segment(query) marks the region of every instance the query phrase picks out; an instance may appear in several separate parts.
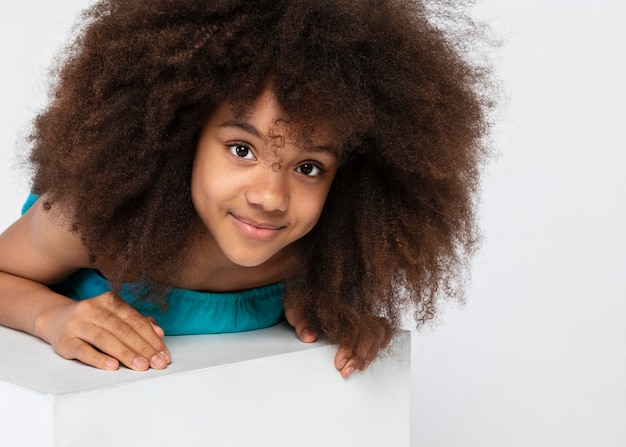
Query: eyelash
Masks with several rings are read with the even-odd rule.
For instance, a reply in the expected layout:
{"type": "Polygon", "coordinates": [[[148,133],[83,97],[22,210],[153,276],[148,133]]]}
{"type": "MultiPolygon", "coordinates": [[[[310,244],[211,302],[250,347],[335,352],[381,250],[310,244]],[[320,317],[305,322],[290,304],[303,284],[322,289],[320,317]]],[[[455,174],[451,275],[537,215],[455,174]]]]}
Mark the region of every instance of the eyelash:
{"type": "Polygon", "coordinates": [[[247,160],[257,160],[249,146],[248,145],[240,143],[234,143],[232,144],[228,144],[227,146],[232,155],[238,158],[244,159],[247,160]],[[242,148],[249,152],[245,155],[247,156],[240,156],[237,152],[237,148],[242,148]],[[248,155],[250,155],[254,158],[247,158],[248,155]]]}
{"type": "Polygon", "coordinates": [[[319,166],[313,163],[304,163],[302,164],[296,168],[298,172],[307,177],[314,178],[319,177],[324,174],[325,170],[319,166]],[[305,166],[309,166],[313,168],[313,170],[317,170],[317,174],[313,175],[304,173],[300,170],[305,166]]]}
{"type": "MultiPolygon", "coordinates": [[[[239,143],[235,143],[226,145],[231,154],[237,158],[254,161],[256,158],[253,152],[247,144],[239,143]],[[247,151],[246,156],[242,156],[237,153],[237,149],[241,148],[247,151]],[[246,158],[250,155],[253,158],[246,158]]],[[[309,162],[300,164],[296,169],[297,172],[307,177],[312,178],[316,178],[321,176],[327,171],[317,164],[309,162]],[[302,168],[306,166],[310,166],[313,172],[317,172],[313,175],[302,172],[302,168]]]]}

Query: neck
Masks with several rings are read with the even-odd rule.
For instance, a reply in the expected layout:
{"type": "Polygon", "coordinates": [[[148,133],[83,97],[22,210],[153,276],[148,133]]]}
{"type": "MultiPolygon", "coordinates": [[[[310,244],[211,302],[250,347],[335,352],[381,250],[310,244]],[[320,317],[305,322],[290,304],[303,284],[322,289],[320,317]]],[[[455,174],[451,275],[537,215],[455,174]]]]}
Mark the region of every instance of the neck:
{"type": "Polygon", "coordinates": [[[262,286],[286,280],[295,276],[293,253],[293,248],[287,247],[262,264],[252,267],[246,267],[235,264],[224,256],[212,237],[207,232],[194,240],[186,258],[188,261],[181,263],[181,274],[176,277],[173,286],[183,288],[201,291],[223,292],[243,290],[262,286]]]}

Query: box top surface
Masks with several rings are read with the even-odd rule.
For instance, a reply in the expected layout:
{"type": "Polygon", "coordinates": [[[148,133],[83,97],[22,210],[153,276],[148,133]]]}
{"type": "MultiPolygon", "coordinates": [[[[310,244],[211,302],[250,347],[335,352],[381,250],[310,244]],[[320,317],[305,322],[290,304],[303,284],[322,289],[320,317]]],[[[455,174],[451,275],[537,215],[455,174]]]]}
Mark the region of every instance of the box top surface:
{"type": "Polygon", "coordinates": [[[122,366],[118,371],[102,371],[73,360],[66,360],[57,355],[47,343],[31,335],[0,326],[0,381],[41,393],[54,395],[79,392],[122,385],[137,381],[193,372],[268,357],[315,349],[335,349],[324,341],[308,344],[300,342],[292,328],[286,322],[270,328],[240,333],[165,337],[165,342],[172,355],[172,363],[164,371],[151,370],[144,372],[136,372],[122,366]]]}

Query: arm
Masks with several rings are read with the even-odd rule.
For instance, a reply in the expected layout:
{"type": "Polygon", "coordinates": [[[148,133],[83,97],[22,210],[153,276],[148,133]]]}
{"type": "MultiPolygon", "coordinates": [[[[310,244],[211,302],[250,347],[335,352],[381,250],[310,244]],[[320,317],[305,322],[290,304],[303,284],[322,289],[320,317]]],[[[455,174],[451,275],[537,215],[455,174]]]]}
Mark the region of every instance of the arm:
{"type": "Polygon", "coordinates": [[[57,353],[66,358],[73,358],[102,369],[117,369],[120,362],[132,369],[144,370],[150,367],[162,369],[170,362],[170,354],[162,341],[163,331],[151,321],[141,316],[120,298],[110,292],[84,301],[77,302],[53,292],[47,285],[55,283],[82,267],[95,267],[89,263],[87,251],[81,243],[78,235],[65,228],[63,215],[54,207],[46,212],[40,204],[36,204],[0,236],[0,324],[32,334],[50,343],[57,353]]]}

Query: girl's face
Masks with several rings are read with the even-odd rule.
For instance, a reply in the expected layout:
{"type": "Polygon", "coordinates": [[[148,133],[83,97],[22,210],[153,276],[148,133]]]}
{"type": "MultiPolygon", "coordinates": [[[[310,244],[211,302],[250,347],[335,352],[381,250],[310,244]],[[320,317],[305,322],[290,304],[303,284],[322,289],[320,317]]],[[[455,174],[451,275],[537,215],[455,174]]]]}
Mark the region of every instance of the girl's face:
{"type": "Polygon", "coordinates": [[[306,147],[301,145],[291,136],[295,133],[285,124],[287,118],[270,91],[265,91],[245,113],[235,116],[230,105],[223,105],[214,112],[202,131],[194,162],[191,191],[193,203],[198,215],[208,230],[211,241],[212,256],[240,266],[252,267],[261,265],[290,244],[308,233],[318,220],[339,163],[339,147],[316,133],[306,147]]]}

